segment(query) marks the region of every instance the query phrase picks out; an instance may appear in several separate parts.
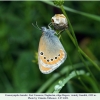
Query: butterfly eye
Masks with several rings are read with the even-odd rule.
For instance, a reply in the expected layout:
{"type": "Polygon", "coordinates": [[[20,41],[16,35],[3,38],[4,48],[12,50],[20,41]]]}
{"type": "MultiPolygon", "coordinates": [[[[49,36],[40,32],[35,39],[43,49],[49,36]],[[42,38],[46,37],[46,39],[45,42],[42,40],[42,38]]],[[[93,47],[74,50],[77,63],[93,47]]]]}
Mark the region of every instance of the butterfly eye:
{"type": "Polygon", "coordinates": [[[46,57],[43,58],[46,59],[46,57]]]}
{"type": "Polygon", "coordinates": [[[41,55],[43,55],[43,52],[40,52],[41,55]]]}
{"type": "Polygon", "coordinates": [[[57,59],[57,57],[54,58],[57,59]]]}

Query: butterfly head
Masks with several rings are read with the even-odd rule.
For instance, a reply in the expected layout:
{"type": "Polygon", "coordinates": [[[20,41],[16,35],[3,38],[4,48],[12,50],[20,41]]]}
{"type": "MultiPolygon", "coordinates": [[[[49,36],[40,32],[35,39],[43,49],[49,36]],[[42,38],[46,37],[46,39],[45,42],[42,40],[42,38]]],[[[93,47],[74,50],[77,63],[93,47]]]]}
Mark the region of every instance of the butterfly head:
{"type": "Polygon", "coordinates": [[[41,27],[41,29],[43,33],[43,35],[54,36],[54,34],[57,33],[53,30],[49,28],[48,30],[46,27],[41,27]]]}

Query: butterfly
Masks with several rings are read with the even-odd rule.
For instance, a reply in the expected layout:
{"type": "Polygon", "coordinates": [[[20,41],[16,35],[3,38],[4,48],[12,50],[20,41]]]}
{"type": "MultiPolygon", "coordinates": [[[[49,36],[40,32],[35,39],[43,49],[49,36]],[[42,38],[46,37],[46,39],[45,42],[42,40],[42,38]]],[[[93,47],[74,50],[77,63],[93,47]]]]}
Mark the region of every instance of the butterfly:
{"type": "Polygon", "coordinates": [[[56,31],[50,28],[43,27],[41,29],[42,31],[42,35],[40,39],[38,51],[38,62],[40,71],[44,74],[48,74],[52,72],[56,69],[62,64],[63,64],[67,57],[67,54],[64,48],[59,39],[55,34],[56,34],[56,31]]]}

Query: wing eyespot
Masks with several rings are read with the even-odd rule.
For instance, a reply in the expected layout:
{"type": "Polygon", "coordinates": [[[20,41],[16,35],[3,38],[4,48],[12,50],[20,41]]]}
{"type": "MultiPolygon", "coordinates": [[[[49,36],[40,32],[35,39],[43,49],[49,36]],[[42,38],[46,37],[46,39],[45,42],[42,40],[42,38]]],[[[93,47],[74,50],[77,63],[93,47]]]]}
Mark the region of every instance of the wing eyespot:
{"type": "Polygon", "coordinates": [[[53,61],[53,59],[50,60],[53,61]]]}
{"type": "Polygon", "coordinates": [[[54,58],[57,59],[57,57],[54,58]]]}
{"type": "Polygon", "coordinates": [[[46,61],[49,62],[49,60],[46,61]]]}
{"type": "Polygon", "coordinates": [[[60,56],[60,55],[61,54],[57,55],[60,56]]]}
{"type": "Polygon", "coordinates": [[[40,55],[43,55],[43,52],[40,52],[40,55]]]}
{"type": "Polygon", "coordinates": [[[46,57],[43,58],[46,59],[46,57]]]}

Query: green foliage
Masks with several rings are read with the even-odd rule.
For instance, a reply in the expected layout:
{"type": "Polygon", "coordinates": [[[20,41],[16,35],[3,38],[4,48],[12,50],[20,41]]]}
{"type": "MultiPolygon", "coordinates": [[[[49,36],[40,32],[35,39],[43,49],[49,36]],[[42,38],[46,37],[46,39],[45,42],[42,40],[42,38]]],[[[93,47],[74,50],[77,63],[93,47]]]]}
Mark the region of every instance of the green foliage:
{"type": "Polygon", "coordinates": [[[34,93],[37,92],[37,93],[44,92],[60,92],[64,93],[81,92],[100,92],[100,77],[99,79],[100,73],[100,69],[99,65],[100,57],[100,30],[99,26],[100,22],[100,16],[99,18],[100,13],[99,8],[100,10],[99,2],[95,1],[93,2],[81,1],[83,2],[77,1],[79,2],[71,1],[65,1],[64,4],[64,9],[66,12],[75,34],[77,40],[79,45],[76,44],[76,41],[71,29],[70,24],[67,31],[65,31],[61,34],[62,38],[62,42],[68,54],[68,57],[64,64],[54,72],[48,75],[42,74],[39,70],[37,60],[38,45],[40,37],[42,33],[34,27],[31,25],[37,21],[37,22],[39,26],[46,26],[50,23],[51,19],[51,17],[58,13],[61,13],[61,8],[55,7],[54,6],[53,2],[43,1],[45,2],[35,1],[25,1],[21,2],[17,1],[16,2],[12,1],[8,2],[0,2],[0,92],[8,93],[12,92],[13,93],[18,92],[22,93],[23,92],[29,93],[30,92],[34,93]],[[82,54],[80,57],[79,53],[82,54]],[[89,58],[86,57],[87,54],[89,58]],[[95,64],[97,65],[95,68],[95,64]]]}
{"type": "Polygon", "coordinates": [[[55,4],[53,5],[60,6],[64,4],[64,0],[56,0],[52,2],[55,4]]]}

